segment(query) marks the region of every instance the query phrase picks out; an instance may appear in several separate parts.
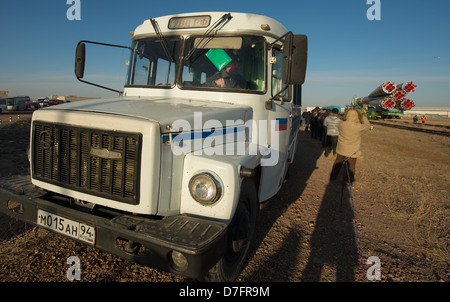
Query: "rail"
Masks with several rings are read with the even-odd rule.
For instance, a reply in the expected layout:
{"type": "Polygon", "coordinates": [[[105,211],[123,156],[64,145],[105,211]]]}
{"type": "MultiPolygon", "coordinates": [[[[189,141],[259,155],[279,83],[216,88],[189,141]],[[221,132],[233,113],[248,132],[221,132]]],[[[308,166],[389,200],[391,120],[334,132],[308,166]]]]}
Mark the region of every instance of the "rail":
{"type": "Polygon", "coordinates": [[[370,123],[374,125],[377,125],[391,127],[395,128],[408,130],[413,131],[439,135],[444,136],[450,136],[450,132],[445,130],[439,130],[430,128],[432,127],[450,129],[450,126],[440,125],[438,125],[418,124],[414,126],[402,125],[395,123],[389,123],[371,120],[370,123]]]}

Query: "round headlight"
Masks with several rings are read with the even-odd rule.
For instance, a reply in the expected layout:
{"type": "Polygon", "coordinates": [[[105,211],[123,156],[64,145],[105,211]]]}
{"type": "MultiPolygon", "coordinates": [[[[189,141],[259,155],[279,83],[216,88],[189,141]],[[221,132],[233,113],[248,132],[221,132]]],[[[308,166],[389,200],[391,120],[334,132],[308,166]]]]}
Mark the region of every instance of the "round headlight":
{"type": "Polygon", "coordinates": [[[192,197],[198,202],[202,204],[207,205],[211,204],[217,201],[221,197],[222,193],[222,187],[220,183],[212,174],[208,173],[202,173],[196,175],[192,177],[189,183],[189,189],[192,197]]]}

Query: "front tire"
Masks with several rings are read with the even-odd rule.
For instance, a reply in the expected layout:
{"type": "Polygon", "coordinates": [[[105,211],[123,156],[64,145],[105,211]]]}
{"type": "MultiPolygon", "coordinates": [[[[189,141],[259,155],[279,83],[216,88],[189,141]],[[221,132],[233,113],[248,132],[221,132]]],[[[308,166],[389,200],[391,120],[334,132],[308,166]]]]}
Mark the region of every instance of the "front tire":
{"type": "Polygon", "coordinates": [[[239,276],[244,266],[251,243],[253,240],[256,224],[259,209],[256,188],[253,180],[245,179],[242,184],[239,201],[233,218],[228,228],[228,235],[226,251],[221,259],[217,263],[206,275],[204,278],[205,281],[221,282],[232,282],[239,276]]]}

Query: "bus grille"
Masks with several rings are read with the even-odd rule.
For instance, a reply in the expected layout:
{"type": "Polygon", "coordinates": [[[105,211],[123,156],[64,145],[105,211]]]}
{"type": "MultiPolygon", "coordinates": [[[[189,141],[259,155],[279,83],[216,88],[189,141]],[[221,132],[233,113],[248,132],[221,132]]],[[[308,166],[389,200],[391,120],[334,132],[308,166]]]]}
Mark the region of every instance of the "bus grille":
{"type": "Polygon", "coordinates": [[[142,135],[138,133],[131,133],[101,130],[40,122],[34,122],[33,135],[33,145],[32,164],[33,178],[66,188],[93,195],[135,205],[139,204],[139,188],[140,160],[142,135]]]}

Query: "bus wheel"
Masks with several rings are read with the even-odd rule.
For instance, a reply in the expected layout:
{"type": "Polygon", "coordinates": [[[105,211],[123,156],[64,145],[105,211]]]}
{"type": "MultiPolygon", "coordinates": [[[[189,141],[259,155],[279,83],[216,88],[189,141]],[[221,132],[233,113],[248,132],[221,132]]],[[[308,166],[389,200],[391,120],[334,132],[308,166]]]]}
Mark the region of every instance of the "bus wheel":
{"type": "Polygon", "coordinates": [[[223,282],[232,282],[239,276],[244,266],[251,243],[253,240],[259,208],[258,205],[256,187],[253,180],[245,179],[242,184],[239,202],[236,209],[235,214],[228,228],[227,248],[223,256],[218,262],[204,277],[204,281],[223,282]]]}

